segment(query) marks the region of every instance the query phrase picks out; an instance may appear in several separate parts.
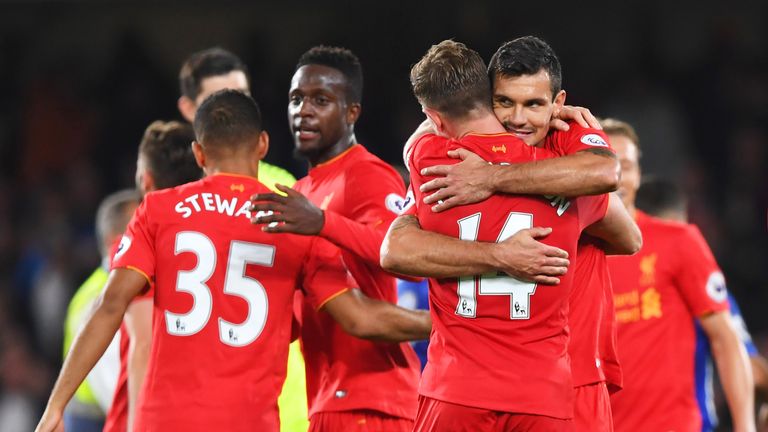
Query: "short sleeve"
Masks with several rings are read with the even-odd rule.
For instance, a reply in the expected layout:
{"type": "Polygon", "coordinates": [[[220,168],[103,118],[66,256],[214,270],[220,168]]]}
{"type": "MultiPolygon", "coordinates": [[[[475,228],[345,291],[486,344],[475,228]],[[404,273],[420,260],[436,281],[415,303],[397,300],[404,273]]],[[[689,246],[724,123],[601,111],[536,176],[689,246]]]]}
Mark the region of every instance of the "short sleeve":
{"type": "Polygon", "coordinates": [[[319,309],[329,301],[353,287],[351,283],[352,281],[343,262],[340,250],[328,241],[315,236],[311,241],[310,248],[305,258],[302,282],[302,286],[306,299],[315,309],[319,309]]]}
{"type": "Polygon", "coordinates": [[[728,294],[724,277],[718,266],[710,249],[698,228],[693,225],[688,225],[678,238],[674,239],[677,253],[675,255],[678,261],[675,271],[676,284],[682,297],[693,315],[698,318],[710,313],[728,310],[728,294]]]}
{"type": "Polygon", "coordinates": [[[419,189],[421,185],[427,181],[421,174],[421,169],[431,166],[446,163],[447,155],[447,148],[445,144],[447,140],[432,134],[426,134],[418,139],[412,146],[410,152],[410,156],[408,161],[411,175],[410,177],[411,181],[406,198],[410,197],[413,204],[402,214],[417,215],[418,210],[423,204],[422,202],[424,195],[419,189]]]}
{"type": "Polygon", "coordinates": [[[581,127],[578,123],[573,122],[569,122],[570,129],[567,131],[554,131],[549,135],[545,141],[544,147],[556,154],[560,156],[571,155],[580,151],[591,149],[600,148],[614,152],[609,143],[607,135],[601,130],[581,127]]]}
{"type": "Polygon", "coordinates": [[[605,217],[608,208],[609,198],[609,194],[596,195],[582,196],[577,198],[578,207],[579,227],[582,230],[605,217]]]}
{"type": "Polygon", "coordinates": [[[150,204],[151,200],[145,199],[137,209],[132,218],[119,244],[112,260],[112,269],[121,268],[129,268],[142,273],[150,282],[154,281],[156,257],[154,245],[154,233],[148,217],[150,204]]]}
{"type": "Polygon", "coordinates": [[[415,196],[413,191],[413,187],[414,186],[410,185],[407,190],[405,200],[404,207],[401,214],[402,215],[416,216],[415,196]]]}
{"type": "Polygon", "coordinates": [[[347,184],[347,197],[344,202],[351,204],[345,211],[345,216],[360,223],[374,227],[379,227],[385,232],[393,219],[402,213],[406,201],[403,181],[399,174],[391,167],[382,162],[362,165],[351,174],[346,176],[347,179],[353,179],[354,185],[347,184]]]}

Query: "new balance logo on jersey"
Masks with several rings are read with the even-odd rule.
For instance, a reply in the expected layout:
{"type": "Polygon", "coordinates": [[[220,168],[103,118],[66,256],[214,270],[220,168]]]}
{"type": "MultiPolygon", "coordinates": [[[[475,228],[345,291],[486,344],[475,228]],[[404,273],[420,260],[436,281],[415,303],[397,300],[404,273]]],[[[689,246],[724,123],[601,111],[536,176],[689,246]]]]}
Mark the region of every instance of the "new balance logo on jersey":
{"type": "Polygon", "coordinates": [[[506,153],[507,151],[507,149],[505,145],[503,144],[500,146],[492,146],[491,150],[494,152],[499,152],[506,153]]]}
{"type": "Polygon", "coordinates": [[[238,208],[238,197],[227,199],[222,198],[219,194],[211,193],[201,193],[192,195],[177,203],[175,207],[175,211],[183,216],[182,218],[189,218],[193,213],[205,212],[215,212],[235,217],[242,216],[250,220],[251,214],[249,209],[251,204],[246,198],[238,208]]]}
{"type": "Polygon", "coordinates": [[[570,206],[571,202],[567,198],[559,196],[545,196],[544,198],[549,199],[551,207],[557,207],[557,215],[561,217],[570,206]]]}

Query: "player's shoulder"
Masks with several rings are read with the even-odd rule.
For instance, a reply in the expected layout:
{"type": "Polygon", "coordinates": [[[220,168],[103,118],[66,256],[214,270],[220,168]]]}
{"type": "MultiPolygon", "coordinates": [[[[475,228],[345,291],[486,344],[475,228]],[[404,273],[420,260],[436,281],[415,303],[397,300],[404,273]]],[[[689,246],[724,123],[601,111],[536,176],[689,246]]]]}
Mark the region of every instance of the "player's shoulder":
{"type": "Polygon", "coordinates": [[[201,189],[202,185],[208,180],[205,178],[203,179],[168,188],[158,190],[147,193],[143,199],[145,202],[160,201],[174,199],[179,196],[186,195],[191,191],[195,191],[201,189]]]}
{"type": "Polygon", "coordinates": [[[452,140],[432,133],[427,133],[415,140],[411,147],[410,151],[411,155],[416,156],[420,154],[428,153],[436,151],[438,149],[443,149],[452,140]]]}
{"type": "Polygon", "coordinates": [[[697,226],[693,224],[663,219],[638,212],[641,217],[638,217],[638,224],[644,236],[651,236],[667,243],[684,249],[685,247],[693,242],[699,243],[704,241],[703,235],[697,226]]]}
{"type": "Polygon", "coordinates": [[[199,192],[204,191],[202,185],[208,180],[205,178],[200,180],[169,188],[153,191],[148,193],[143,197],[141,207],[145,213],[163,212],[159,209],[168,209],[168,204],[175,205],[178,201],[182,200],[199,192]]]}
{"type": "Polygon", "coordinates": [[[567,131],[556,129],[551,129],[546,139],[551,142],[560,143],[578,141],[585,145],[596,147],[610,147],[606,135],[602,130],[589,127],[584,127],[574,121],[567,121],[569,128],[567,131]]]}
{"type": "Polygon", "coordinates": [[[355,153],[354,157],[347,163],[346,171],[353,175],[347,177],[353,181],[361,176],[380,176],[382,175],[400,178],[400,175],[394,167],[376,155],[372,153],[363,146],[358,143],[357,147],[352,149],[355,153]]]}

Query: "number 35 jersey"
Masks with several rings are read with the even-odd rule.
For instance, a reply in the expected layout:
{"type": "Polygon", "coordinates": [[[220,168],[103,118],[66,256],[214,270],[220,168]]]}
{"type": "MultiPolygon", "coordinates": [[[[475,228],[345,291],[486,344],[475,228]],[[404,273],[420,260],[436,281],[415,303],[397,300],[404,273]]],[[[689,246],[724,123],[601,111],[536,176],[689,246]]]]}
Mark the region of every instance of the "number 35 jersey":
{"type": "MultiPolygon", "coordinates": [[[[571,275],[565,275],[558,286],[541,286],[516,280],[504,274],[493,273],[470,277],[430,280],[429,295],[433,326],[426,365],[420,386],[420,393],[434,399],[488,410],[541,415],[565,419],[573,416],[573,388],[567,350],[568,335],[567,322],[571,275]]],[[[458,141],[427,134],[414,144],[410,158],[411,186],[415,194],[415,213],[424,229],[470,241],[501,242],[522,229],[534,227],[552,227],[553,231],[543,242],[566,250],[573,259],[581,229],[602,218],[607,210],[606,196],[567,200],[555,197],[507,195],[495,195],[482,202],[435,213],[423,202],[419,187],[430,179],[421,175],[419,171],[428,166],[457,163],[447,157],[447,150],[465,148],[494,164],[522,163],[554,156],[545,150],[527,146],[511,134],[483,135],[468,134],[458,141]]]]}
{"type": "Polygon", "coordinates": [[[183,431],[278,431],[277,397],[285,377],[294,293],[297,288],[303,288],[309,300],[318,306],[345,288],[347,277],[338,250],[320,238],[281,234],[268,234],[250,223],[249,196],[269,190],[251,177],[220,174],[178,187],[149,194],[137,210],[115,257],[113,267],[129,268],[144,274],[155,285],[151,357],[138,404],[136,431],[183,431]]]}

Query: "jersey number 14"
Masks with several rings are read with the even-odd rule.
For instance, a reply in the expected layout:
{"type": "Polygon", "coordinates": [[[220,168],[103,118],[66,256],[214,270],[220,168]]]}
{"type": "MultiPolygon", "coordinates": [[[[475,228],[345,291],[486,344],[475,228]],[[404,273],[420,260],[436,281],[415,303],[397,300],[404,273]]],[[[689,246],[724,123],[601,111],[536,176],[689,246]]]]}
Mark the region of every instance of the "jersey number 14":
{"type": "MultiPolygon", "coordinates": [[[[477,292],[481,295],[500,295],[509,296],[510,302],[510,319],[530,319],[530,299],[536,289],[536,284],[521,281],[504,274],[491,273],[477,276],[465,277],[460,277],[458,283],[458,302],[455,314],[469,318],[476,318],[477,309],[477,292]]],[[[508,217],[496,241],[498,243],[507,239],[522,229],[533,228],[533,215],[528,213],[521,213],[511,212],[508,217]]],[[[463,240],[477,241],[481,217],[481,213],[477,213],[459,220],[459,238],[463,240]]]]}

